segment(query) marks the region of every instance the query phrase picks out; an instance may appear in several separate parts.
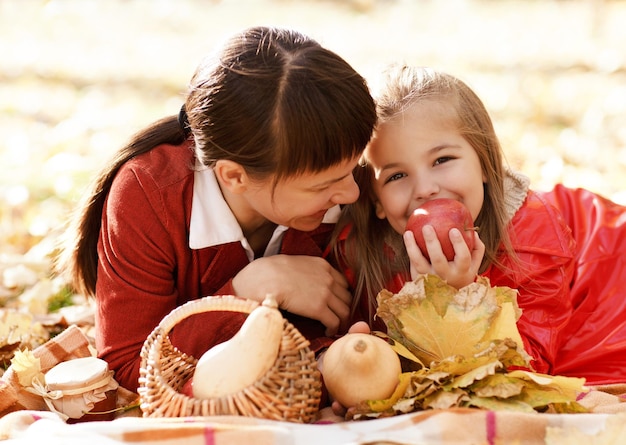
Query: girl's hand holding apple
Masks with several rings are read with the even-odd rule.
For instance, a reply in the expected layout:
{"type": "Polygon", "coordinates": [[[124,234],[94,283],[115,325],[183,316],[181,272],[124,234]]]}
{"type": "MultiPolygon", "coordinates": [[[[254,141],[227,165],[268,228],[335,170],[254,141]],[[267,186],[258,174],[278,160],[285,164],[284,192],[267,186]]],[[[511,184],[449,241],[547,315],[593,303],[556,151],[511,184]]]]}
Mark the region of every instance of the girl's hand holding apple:
{"type": "Polygon", "coordinates": [[[450,199],[435,199],[425,203],[414,211],[407,223],[406,231],[403,236],[410,262],[411,277],[415,279],[418,274],[432,273],[439,276],[453,286],[459,288],[473,282],[478,271],[485,252],[485,247],[479,237],[468,209],[458,201],[450,199]]]}

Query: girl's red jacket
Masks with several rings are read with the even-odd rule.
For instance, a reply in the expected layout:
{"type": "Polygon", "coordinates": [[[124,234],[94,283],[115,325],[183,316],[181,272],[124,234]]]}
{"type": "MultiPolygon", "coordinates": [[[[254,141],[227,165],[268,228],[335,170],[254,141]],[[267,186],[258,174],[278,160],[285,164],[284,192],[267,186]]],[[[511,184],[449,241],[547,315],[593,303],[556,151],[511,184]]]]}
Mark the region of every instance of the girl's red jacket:
{"type": "MultiPolygon", "coordinates": [[[[503,252],[500,256],[502,267],[491,266],[483,275],[489,278],[492,286],[507,286],[519,290],[518,301],[522,313],[518,326],[526,351],[534,358],[532,365],[536,371],[550,374],[586,378],[588,385],[626,383],[626,208],[584,189],[570,189],[558,184],[553,190],[545,192],[529,192],[524,202],[511,221],[508,230],[516,256],[512,258],[503,252]]],[[[398,292],[409,276],[395,276],[388,285],[389,292],[398,292]]],[[[369,319],[365,315],[376,308],[368,308],[366,298],[361,298],[361,305],[354,320],[369,319]]],[[[375,323],[374,329],[385,329],[379,318],[375,323]]],[[[346,274],[349,278],[355,274],[347,269],[346,274]]]]}

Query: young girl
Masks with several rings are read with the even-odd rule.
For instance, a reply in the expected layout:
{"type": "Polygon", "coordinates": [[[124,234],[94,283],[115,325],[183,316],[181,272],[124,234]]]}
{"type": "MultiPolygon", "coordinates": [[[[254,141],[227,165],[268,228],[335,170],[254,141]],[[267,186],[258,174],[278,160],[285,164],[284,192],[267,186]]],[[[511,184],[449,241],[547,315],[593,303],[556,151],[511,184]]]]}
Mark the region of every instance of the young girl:
{"type": "Polygon", "coordinates": [[[626,382],[626,208],[585,190],[572,190],[559,185],[549,192],[532,192],[527,178],[504,167],[502,151],[488,114],[482,102],[468,86],[452,76],[429,69],[403,66],[390,69],[384,90],[378,99],[379,120],[374,135],[363,156],[364,167],[355,170],[362,192],[359,201],[346,207],[338,225],[339,243],[334,248],[357,295],[353,308],[353,321],[366,320],[373,329],[384,329],[382,322],[373,318],[376,294],[384,288],[397,293],[403,284],[418,274],[436,273],[457,288],[473,282],[477,273],[489,278],[492,286],[507,286],[519,290],[518,302],[523,312],[518,324],[527,352],[534,357],[533,367],[540,372],[586,378],[589,384],[626,382]],[[455,250],[453,262],[446,259],[432,226],[423,229],[431,262],[422,254],[412,233],[404,231],[409,215],[424,202],[436,198],[451,198],[463,202],[470,211],[477,227],[474,250],[470,251],[458,230],[451,229],[449,236],[455,250]]]}
{"type": "MultiPolygon", "coordinates": [[[[376,117],[375,105],[365,81],[346,61],[306,36],[291,30],[255,27],[232,37],[215,57],[200,65],[194,75],[181,113],[158,121],[135,136],[100,173],[77,216],[62,262],[79,290],[96,297],[96,344],[99,356],[108,362],[120,384],[131,390],[137,389],[142,344],[161,319],[182,303],[204,296],[230,294],[260,301],[269,293],[274,294],[289,320],[318,347],[347,323],[351,296],[342,274],[321,258],[339,212],[339,205],[355,201],[359,191],[351,173],[371,136],[376,117]]],[[[242,314],[213,312],[184,319],[170,334],[175,347],[198,358],[209,348],[236,334],[244,318],[242,314]]]]}

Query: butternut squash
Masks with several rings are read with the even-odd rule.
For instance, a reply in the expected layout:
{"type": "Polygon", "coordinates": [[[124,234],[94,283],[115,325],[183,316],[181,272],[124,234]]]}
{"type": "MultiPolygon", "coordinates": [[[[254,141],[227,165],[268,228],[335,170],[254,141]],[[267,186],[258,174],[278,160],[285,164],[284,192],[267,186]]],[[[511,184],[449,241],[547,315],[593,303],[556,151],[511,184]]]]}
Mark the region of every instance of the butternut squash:
{"type": "Polygon", "coordinates": [[[362,401],[387,399],[393,393],[399,381],[399,377],[402,372],[400,358],[386,341],[371,334],[359,333],[349,333],[338,339],[330,346],[324,355],[321,370],[324,382],[330,396],[346,408],[351,407],[362,401]]]}
{"type": "Polygon", "coordinates": [[[262,378],[271,368],[277,359],[280,347],[284,325],[284,321],[273,296],[268,296],[259,307],[255,308],[248,316],[237,333],[229,340],[213,347],[203,354],[196,365],[191,383],[192,393],[195,398],[211,398],[224,396],[238,392],[262,378]]]}

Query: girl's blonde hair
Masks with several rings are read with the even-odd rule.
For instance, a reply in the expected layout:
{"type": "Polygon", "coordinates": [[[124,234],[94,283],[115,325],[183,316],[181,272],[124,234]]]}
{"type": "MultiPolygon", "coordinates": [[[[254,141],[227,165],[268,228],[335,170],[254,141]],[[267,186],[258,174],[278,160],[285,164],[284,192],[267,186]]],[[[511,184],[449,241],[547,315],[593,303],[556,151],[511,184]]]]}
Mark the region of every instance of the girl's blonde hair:
{"type": "MultiPolygon", "coordinates": [[[[382,89],[377,98],[378,125],[393,119],[413,105],[424,100],[435,101],[450,107],[456,128],[477,153],[486,180],[483,206],[475,221],[486,250],[479,272],[484,272],[491,264],[498,264],[498,251],[502,246],[509,251],[511,250],[506,228],[508,220],[505,204],[504,179],[505,173],[502,150],[490,117],[483,103],[470,87],[453,76],[430,68],[399,65],[388,68],[382,89]]],[[[354,308],[359,305],[358,300],[365,294],[371,301],[370,307],[375,307],[375,298],[379,291],[387,286],[392,275],[403,272],[409,280],[409,264],[401,235],[395,232],[388,222],[376,216],[374,203],[376,199],[372,188],[373,174],[367,163],[363,162],[355,171],[355,178],[361,189],[361,194],[357,202],[344,207],[333,241],[334,254],[343,267],[347,267],[355,273],[355,295],[354,308]],[[344,233],[350,225],[352,226],[343,245],[338,242],[339,233],[344,233]]]]}

